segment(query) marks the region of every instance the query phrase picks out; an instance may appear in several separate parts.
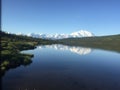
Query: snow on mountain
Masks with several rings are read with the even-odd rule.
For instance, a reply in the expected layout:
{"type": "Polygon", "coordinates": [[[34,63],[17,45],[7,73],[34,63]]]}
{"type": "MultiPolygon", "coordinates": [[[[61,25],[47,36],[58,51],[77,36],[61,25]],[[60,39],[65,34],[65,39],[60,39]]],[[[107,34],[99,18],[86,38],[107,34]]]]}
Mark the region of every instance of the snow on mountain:
{"type": "Polygon", "coordinates": [[[79,30],[81,31],[74,32],[70,34],[56,34],[52,35],[48,34],[42,34],[34,33],[30,33],[26,36],[29,36],[38,38],[42,38],[46,39],[44,38],[49,39],[57,39],[70,38],[83,37],[90,37],[94,36],[91,32],[84,30],[79,30]]]}
{"type": "Polygon", "coordinates": [[[79,30],[81,31],[71,33],[70,35],[73,37],[89,37],[94,36],[92,33],[84,30],[79,30]]]}

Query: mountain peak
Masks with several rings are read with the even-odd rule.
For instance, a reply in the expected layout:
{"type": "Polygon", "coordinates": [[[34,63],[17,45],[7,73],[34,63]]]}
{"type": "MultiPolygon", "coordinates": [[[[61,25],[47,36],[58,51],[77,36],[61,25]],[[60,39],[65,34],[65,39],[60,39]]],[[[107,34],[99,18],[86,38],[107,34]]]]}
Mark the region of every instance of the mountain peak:
{"type": "Polygon", "coordinates": [[[91,32],[84,30],[79,30],[81,31],[74,32],[69,35],[72,35],[74,37],[90,37],[94,36],[91,32]]]}

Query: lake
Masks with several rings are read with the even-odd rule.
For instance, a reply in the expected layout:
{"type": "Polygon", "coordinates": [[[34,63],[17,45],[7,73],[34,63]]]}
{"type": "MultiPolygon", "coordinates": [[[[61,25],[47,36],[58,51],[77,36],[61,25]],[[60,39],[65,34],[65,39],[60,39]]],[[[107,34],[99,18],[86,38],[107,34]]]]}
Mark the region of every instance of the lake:
{"type": "Polygon", "coordinates": [[[32,58],[32,62],[30,65],[17,67],[18,68],[8,70],[2,79],[2,89],[5,90],[120,90],[120,53],[115,52],[89,48],[75,46],[71,46],[56,44],[52,45],[42,45],[32,50],[27,50],[20,52],[23,53],[27,53],[34,54],[34,57],[32,58]]]}

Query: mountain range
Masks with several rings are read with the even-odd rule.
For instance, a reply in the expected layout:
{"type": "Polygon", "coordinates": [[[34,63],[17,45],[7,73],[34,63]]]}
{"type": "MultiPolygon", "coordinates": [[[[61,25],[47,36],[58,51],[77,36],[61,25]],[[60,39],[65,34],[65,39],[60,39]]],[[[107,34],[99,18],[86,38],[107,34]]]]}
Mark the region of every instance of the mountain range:
{"type": "Polygon", "coordinates": [[[53,34],[55,35],[49,34],[45,34],[31,33],[27,34],[27,36],[29,36],[37,38],[51,39],[58,39],[69,38],[73,38],[86,37],[93,37],[94,35],[94,34],[88,31],[84,30],[79,30],[81,31],[74,32],[70,34],[53,34]]]}

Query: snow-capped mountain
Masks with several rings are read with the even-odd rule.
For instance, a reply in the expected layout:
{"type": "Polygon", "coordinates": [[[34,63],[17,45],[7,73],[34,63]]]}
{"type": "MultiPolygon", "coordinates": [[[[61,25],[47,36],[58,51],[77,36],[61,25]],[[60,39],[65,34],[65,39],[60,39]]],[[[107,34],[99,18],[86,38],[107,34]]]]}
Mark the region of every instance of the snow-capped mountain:
{"type": "Polygon", "coordinates": [[[94,36],[92,33],[84,30],[79,30],[81,31],[71,33],[70,35],[73,37],[90,37],[94,36]]]}
{"type": "Polygon", "coordinates": [[[29,36],[39,38],[52,39],[57,39],[70,38],[84,37],[90,37],[94,36],[94,34],[88,31],[84,30],[79,30],[81,31],[74,32],[70,34],[56,34],[52,35],[48,34],[41,34],[35,33],[31,33],[26,36],[29,36]]]}

